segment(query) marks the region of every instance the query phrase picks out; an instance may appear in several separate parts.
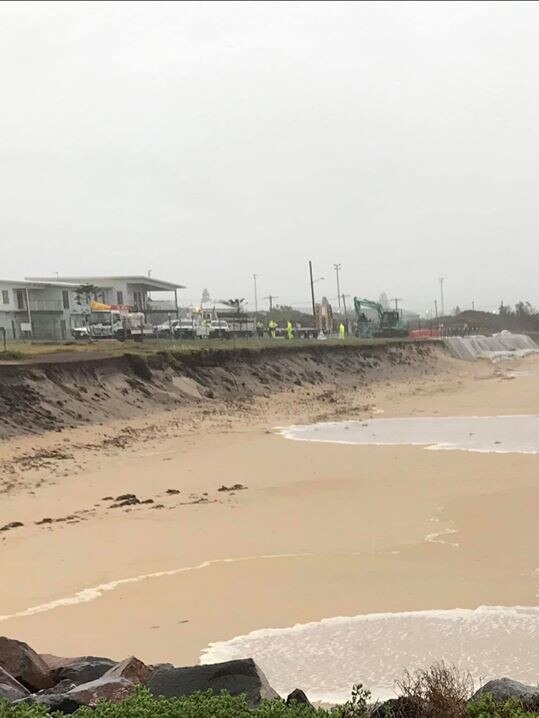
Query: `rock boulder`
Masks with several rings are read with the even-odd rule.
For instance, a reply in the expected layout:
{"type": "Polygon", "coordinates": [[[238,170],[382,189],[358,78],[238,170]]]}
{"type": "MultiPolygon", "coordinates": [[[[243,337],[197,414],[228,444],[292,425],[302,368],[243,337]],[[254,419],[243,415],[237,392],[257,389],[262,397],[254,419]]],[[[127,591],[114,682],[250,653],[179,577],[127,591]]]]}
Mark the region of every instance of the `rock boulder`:
{"type": "Polygon", "coordinates": [[[55,681],[51,670],[42,658],[26,643],[5,637],[0,637],[0,666],[26,688],[32,692],[51,687],[55,681]]]}
{"type": "Polygon", "coordinates": [[[495,701],[499,702],[503,702],[512,698],[519,700],[525,704],[528,704],[539,700],[539,687],[527,685],[508,678],[502,678],[489,681],[474,694],[472,701],[485,694],[491,694],[495,701]]]}
{"type": "Polygon", "coordinates": [[[133,655],[108,670],[104,675],[104,677],[111,678],[124,678],[136,684],[146,684],[152,674],[151,669],[133,655]]]}
{"type": "Polygon", "coordinates": [[[23,698],[29,694],[29,691],[10,674],[2,668],[0,666],[0,699],[14,701],[23,698]]]}
{"type": "Polygon", "coordinates": [[[418,715],[422,715],[422,706],[412,699],[404,696],[400,696],[397,698],[393,698],[381,703],[374,708],[370,718],[417,718],[418,715]]]}
{"type": "Polygon", "coordinates": [[[110,678],[104,676],[98,679],[78,686],[67,693],[66,696],[84,705],[95,706],[99,700],[106,700],[115,703],[119,703],[129,697],[135,690],[135,684],[123,678],[110,678]]]}
{"type": "Polygon", "coordinates": [[[293,703],[299,703],[307,706],[312,708],[313,707],[303,690],[296,688],[289,694],[286,700],[287,705],[291,705],[293,703]]]}
{"type": "Polygon", "coordinates": [[[67,680],[79,685],[99,679],[108,671],[116,665],[116,662],[106,658],[87,656],[70,659],[61,659],[63,662],[57,662],[53,672],[55,683],[67,680]]]}
{"type": "Polygon", "coordinates": [[[171,697],[186,696],[196,692],[210,689],[216,693],[225,690],[234,696],[246,694],[249,704],[254,707],[263,699],[279,699],[279,695],[272,689],[263,673],[252,659],[243,659],[214,664],[180,668],[157,668],[148,682],[148,687],[153,694],[157,696],[171,697]]]}

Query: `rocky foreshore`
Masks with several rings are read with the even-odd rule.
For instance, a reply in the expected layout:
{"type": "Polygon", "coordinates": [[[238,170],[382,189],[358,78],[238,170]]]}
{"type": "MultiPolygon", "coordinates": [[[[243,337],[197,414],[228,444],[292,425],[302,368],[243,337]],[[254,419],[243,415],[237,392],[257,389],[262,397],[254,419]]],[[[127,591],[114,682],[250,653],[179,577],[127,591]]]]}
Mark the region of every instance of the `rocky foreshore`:
{"type": "MultiPolygon", "coordinates": [[[[58,711],[64,714],[72,714],[82,706],[95,707],[99,701],[119,703],[130,697],[141,686],[145,686],[153,696],[167,698],[184,697],[209,690],[217,694],[224,690],[232,696],[245,695],[250,708],[256,708],[262,700],[284,700],[271,686],[262,671],[251,658],[206,665],[176,667],[169,663],[147,665],[133,655],[119,662],[103,657],[90,656],[66,657],[37,653],[27,643],[0,636],[0,700],[16,705],[23,703],[41,705],[49,715],[58,711]]],[[[527,710],[539,712],[539,686],[531,686],[506,678],[490,681],[474,693],[470,700],[476,701],[487,693],[499,703],[514,699],[527,710]]],[[[404,695],[372,707],[370,715],[376,718],[388,716],[418,716],[411,697],[404,695]]],[[[310,706],[308,698],[301,689],[296,689],[286,699],[287,703],[297,702],[310,706]]]]}

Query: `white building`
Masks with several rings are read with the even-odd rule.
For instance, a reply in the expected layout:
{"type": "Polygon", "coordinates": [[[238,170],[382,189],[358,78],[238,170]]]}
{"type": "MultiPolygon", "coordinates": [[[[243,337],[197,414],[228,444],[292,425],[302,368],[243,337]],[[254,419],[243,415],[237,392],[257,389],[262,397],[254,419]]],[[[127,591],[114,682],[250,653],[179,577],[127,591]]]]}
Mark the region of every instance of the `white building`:
{"type": "Polygon", "coordinates": [[[82,310],[76,300],[76,285],[58,281],[5,280],[0,279],[0,328],[5,329],[7,339],[21,339],[26,338],[63,340],[71,337],[71,327],[82,324],[82,310]]]}
{"type": "MultiPolygon", "coordinates": [[[[150,292],[167,292],[174,296],[170,301],[169,308],[175,310],[177,306],[177,290],[186,287],[178,284],[145,276],[138,276],[56,276],[56,281],[72,284],[78,287],[84,284],[90,284],[99,288],[98,299],[106,304],[117,305],[128,305],[135,311],[146,311],[151,301],[149,297],[150,292]]],[[[29,281],[54,281],[52,277],[28,277],[29,281]]]]}
{"type": "Polygon", "coordinates": [[[85,324],[90,307],[77,291],[82,284],[90,284],[98,288],[97,299],[103,303],[127,305],[138,311],[153,312],[149,292],[168,292],[172,298],[167,303],[167,312],[177,313],[177,291],[182,285],[142,276],[82,277],[51,277],[29,278],[22,280],[0,280],[0,329],[4,329],[8,340],[29,338],[60,341],[72,338],[71,328],[85,324]]]}

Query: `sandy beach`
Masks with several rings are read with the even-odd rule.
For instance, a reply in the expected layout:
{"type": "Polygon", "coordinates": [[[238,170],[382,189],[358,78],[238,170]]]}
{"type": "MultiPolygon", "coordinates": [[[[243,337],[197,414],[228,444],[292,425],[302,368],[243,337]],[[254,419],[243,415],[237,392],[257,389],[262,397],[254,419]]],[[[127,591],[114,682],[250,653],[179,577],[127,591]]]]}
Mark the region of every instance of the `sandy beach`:
{"type": "Polygon", "coordinates": [[[10,478],[0,503],[0,527],[13,521],[24,524],[0,533],[0,552],[2,568],[1,633],[25,640],[42,652],[64,655],[96,654],[120,658],[132,653],[149,662],[195,663],[209,643],[225,641],[257,629],[286,627],[335,616],[487,606],[537,606],[539,584],[538,455],[429,451],[419,446],[356,446],[289,441],[277,433],[277,427],[322,420],[402,417],[483,416],[539,413],[539,359],[535,357],[499,364],[462,362],[440,355],[436,367],[414,377],[384,377],[371,385],[344,389],[334,386],[300,387],[239,406],[193,406],[109,424],[7,440],[0,447],[3,476],[10,478]],[[116,506],[125,493],[153,503],[116,506]]]}

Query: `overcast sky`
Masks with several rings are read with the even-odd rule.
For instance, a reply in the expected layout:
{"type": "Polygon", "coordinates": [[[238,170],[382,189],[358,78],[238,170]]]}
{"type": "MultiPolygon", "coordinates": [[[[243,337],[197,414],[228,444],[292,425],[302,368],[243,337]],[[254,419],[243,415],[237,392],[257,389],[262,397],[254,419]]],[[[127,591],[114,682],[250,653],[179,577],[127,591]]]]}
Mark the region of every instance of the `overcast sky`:
{"type": "Polygon", "coordinates": [[[197,302],[205,286],[216,299],[241,296],[253,300],[253,273],[258,273],[259,297],[278,295],[277,303],[309,304],[307,261],[313,259],[318,294],[336,297],[334,263],[342,263],[342,290],[349,295],[402,297],[404,307],[425,311],[439,294],[438,276],[445,276],[446,307],[491,307],[523,299],[539,305],[539,3],[314,3],[4,2],[0,6],[0,278],[53,274],[145,274],[186,284],[184,300],[197,302]]]}

